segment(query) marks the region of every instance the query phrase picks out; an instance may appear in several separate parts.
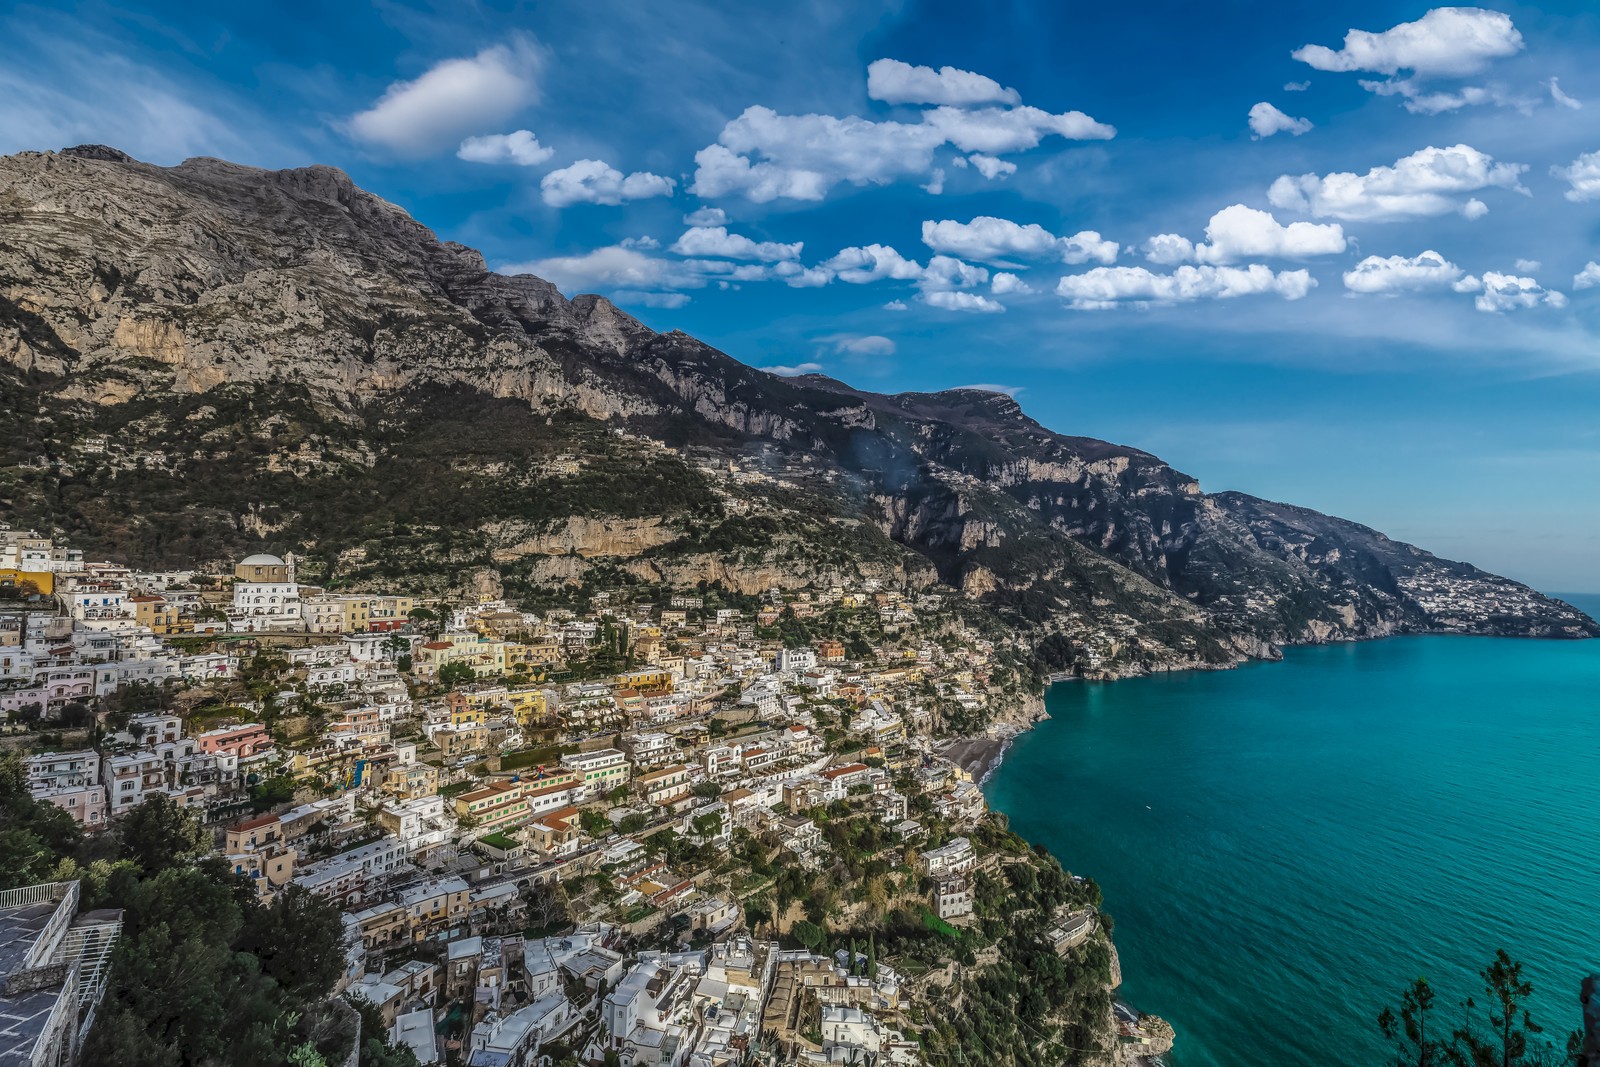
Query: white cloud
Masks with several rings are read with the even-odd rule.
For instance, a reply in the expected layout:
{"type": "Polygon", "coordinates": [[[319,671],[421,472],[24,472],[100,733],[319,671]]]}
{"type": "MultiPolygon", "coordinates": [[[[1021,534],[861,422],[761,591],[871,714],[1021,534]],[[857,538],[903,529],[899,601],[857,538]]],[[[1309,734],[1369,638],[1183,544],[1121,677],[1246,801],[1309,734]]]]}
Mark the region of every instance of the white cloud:
{"type": "Polygon", "coordinates": [[[1288,82],[1283,85],[1283,90],[1290,92],[1301,92],[1306,91],[1310,88],[1311,82],[1307,80],[1295,82],[1288,82]]]}
{"type": "Polygon", "coordinates": [[[758,368],[762,371],[782,377],[792,377],[819,373],[824,369],[822,364],[813,362],[807,362],[792,366],[780,365],[758,368]]]}
{"type": "Polygon", "coordinates": [[[1515,268],[1524,273],[1535,273],[1541,268],[1542,264],[1540,261],[1526,258],[1519,258],[1514,261],[1515,268]]]}
{"type": "Polygon", "coordinates": [[[723,209],[715,207],[702,207],[683,216],[683,224],[693,227],[702,227],[721,226],[727,224],[728,218],[723,209]]]}
{"type": "Polygon", "coordinates": [[[1458,210],[1469,218],[1477,218],[1488,210],[1479,200],[1461,200],[1461,194],[1495,186],[1524,192],[1519,179],[1527,167],[1523,164],[1494,162],[1493,157],[1463,143],[1447,148],[1428,147],[1396,161],[1395,165],[1375,167],[1363,175],[1347,172],[1279,176],[1269,189],[1269,200],[1276,207],[1349,220],[1381,221],[1439,215],[1458,210]]]}
{"type": "Polygon", "coordinates": [[[896,299],[888,302],[883,305],[883,310],[896,311],[904,311],[908,310],[908,306],[904,301],[896,299]]]}
{"type": "Polygon", "coordinates": [[[1104,239],[1097,231],[1084,230],[1061,240],[1062,261],[1072,264],[1079,264],[1091,261],[1095,261],[1101,264],[1109,264],[1115,261],[1121,247],[1115,242],[1104,239]]]}
{"type": "Polygon", "coordinates": [[[867,89],[869,98],[893,104],[935,104],[960,106],[997,103],[1014,105],[1021,101],[1018,93],[985,76],[948,66],[936,70],[926,66],[914,66],[894,59],[880,59],[869,64],[867,89]]]}
{"type": "Polygon", "coordinates": [[[891,339],[881,335],[864,335],[842,334],[823,338],[837,353],[859,356],[887,356],[895,353],[897,344],[891,339]]]}
{"type": "Polygon", "coordinates": [[[1590,260],[1581,271],[1574,276],[1572,284],[1573,289],[1580,290],[1600,286],[1600,263],[1590,260]]]}
{"type": "Polygon", "coordinates": [[[1014,260],[1049,258],[1080,264],[1092,260],[1102,263],[1114,262],[1119,250],[1117,243],[1104,240],[1097,231],[1082,231],[1069,237],[1057,237],[1036,223],[1022,224],[991,216],[978,216],[965,224],[954,220],[924,221],[922,225],[922,239],[931,249],[963,258],[1002,265],[1014,265],[1014,260]]]}
{"type": "Polygon", "coordinates": [[[1190,261],[1194,256],[1194,244],[1188,239],[1178,234],[1166,233],[1156,235],[1146,241],[1142,247],[1147,260],[1162,265],[1170,266],[1190,261]]]}
{"type": "Polygon", "coordinates": [[[925,290],[942,290],[969,288],[989,281],[989,273],[986,269],[968,264],[956,258],[944,255],[932,256],[918,280],[918,285],[925,290]]]}
{"type": "Polygon", "coordinates": [[[691,302],[691,297],[687,294],[679,292],[654,292],[622,290],[612,292],[613,303],[672,309],[680,308],[691,302]]]}
{"type": "Polygon", "coordinates": [[[1224,299],[1250,295],[1277,294],[1288,300],[1302,299],[1317,283],[1304,269],[1275,273],[1263,263],[1243,267],[1205,266],[1181,266],[1169,274],[1157,274],[1143,267],[1098,267],[1081,274],[1064,276],[1058,282],[1057,293],[1067,299],[1073,308],[1088,310],[1108,309],[1117,306],[1183,302],[1207,299],[1224,299]]]}
{"type": "Polygon", "coordinates": [[[1553,101],[1572,110],[1580,110],[1583,106],[1582,102],[1565,93],[1560,87],[1557,77],[1552,77],[1547,80],[1546,85],[1553,101]]]}
{"type": "Polygon", "coordinates": [[[543,201],[551,206],[562,207],[581,202],[615,206],[625,201],[671,195],[676,182],[672,179],[646,172],[634,172],[626,176],[603,161],[582,158],[569,166],[546,174],[540,184],[543,201]]]}
{"type": "Polygon", "coordinates": [[[683,256],[705,256],[771,262],[797,259],[801,254],[803,243],[758,242],[744,236],[730,233],[722,226],[697,226],[689,229],[672,245],[671,251],[683,256]]]}
{"type": "Polygon", "coordinates": [[[923,269],[921,265],[900,255],[894,248],[878,244],[845,248],[821,265],[841,281],[851,284],[865,284],[882,280],[916,280],[922,276],[923,269]]]}
{"type": "Polygon", "coordinates": [[[1533,308],[1541,304],[1556,308],[1564,307],[1567,303],[1566,297],[1558,291],[1546,290],[1533,278],[1492,272],[1482,274],[1482,292],[1475,298],[1474,305],[1479,311],[1497,313],[1513,310],[1533,308]]]}
{"type": "Polygon", "coordinates": [[[1342,275],[1345,287],[1353,292],[1368,294],[1391,294],[1401,291],[1448,287],[1463,280],[1463,270],[1432,249],[1413,257],[1393,256],[1386,257],[1368,256],[1342,275]]]}
{"type": "Polygon", "coordinates": [[[1552,174],[1568,182],[1570,187],[1564,194],[1565,198],[1574,202],[1582,202],[1600,199],[1600,150],[1579,155],[1570,165],[1552,167],[1552,174]]]}
{"type": "Polygon", "coordinates": [[[1037,147],[1044,137],[1054,134],[1070,140],[1105,140],[1115,136],[1115,128],[1097,121],[1080,111],[1071,111],[1058,115],[1030,106],[968,110],[945,106],[922,113],[924,123],[941,132],[947,140],[962,152],[990,154],[1023,151],[1037,147]]]}
{"type": "Polygon", "coordinates": [[[645,250],[654,250],[659,249],[660,243],[656,238],[647,235],[639,237],[623,239],[620,243],[621,247],[645,250]]]}
{"type": "Polygon", "coordinates": [[[1479,73],[1494,60],[1514,55],[1523,48],[1523,39],[1508,16],[1500,12],[1471,7],[1446,7],[1430,10],[1417,21],[1399,24],[1380,33],[1351,29],[1344,38],[1343,48],[1337,51],[1324,46],[1309,44],[1293,52],[1293,57],[1319,70],[1338,72],[1364,71],[1392,75],[1407,69],[1421,77],[1458,77],[1479,73]]]}
{"type": "Polygon", "coordinates": [[[1537,100],[1524,95],[1509,92],[1498,86],[1463,86],[1453,91],[1428,90],[1419,79],[1362,80],[1358,83],[1361,87],[1380,96],[1400,96],[1404,106],[1411,113],[1433,115],[1458,110],[1465,107],[1489,104],[1516,108],[1528,113],[1537,104],[1537,100]]]}
{"type": "MultiPolygon", "coordinates": [[[[822,200],[837,183],[880,185],[910,177],[932,176],[935,150],[948,142],[964,153],[993,154],[1031,149],[1052,133],[1070,139],[1109,138],[1116,132],[1077,111],[1056,115],[1031,107],[967,110],[945,106],[922,112],[922,123],[878,122],[853,116],[843,118],[820,114],[782,115],[764,106],[752,106],[724,126],[716,143],[696,152],[696,172],[690,191],[704,197],[739,195],[760,203],[775,199],[822,200]]],[[[929,187],[937,188],[943,182],[934,176],[929,187]]]]}
{"type": "Polygon", "coordinates": [[[921,187],[923,191],[931,195],[940,195],[943,191],[945,179],[945,171],[941,168],[935,168],[929,181],[921,187]]]}
{"type": "Polygon", "coordinates": [[[805,267],[794,261],[790,260],[777,263],[772,269],[773,276],[785,281],[792,288],[813,288],[827,285],[833,278],[832,272],[822,267],[805,267]]]}
{"type": "Polygon", "coordinates": [[[966,291],[934,290],[920,294],[919,299],[931,306],[946,310],[985,313],[996,313],[1005,311],[1004,305],[986,297],[966,291]]]}
{"type": "Polygon", "coordinates": [[[540,52],[531,39],[520,35],[509,43],[486,48],[472,57],[443,60],[414,80],[393,83],[370,108],[351,117],[345,127],[355,139],[411,156],[428,154],[458,143],[473,130],[505,122],[537,99],[540,52]]]}
{"type": "Polygon", "coordinates": [[[820,201],[837,183],[881,184],[930,171],[934,149],[944,142],[941,133],[925,125],[872,121],[856,117],[839,118],[816,114],[785,116],[761,106],[752,106],[725,125],[716,143],[695,154],[697,169],[691,191],[700,196],[713,197],[740,194],[760,203],[780,198],[820,201]]]}
{"type": "Polygon", "coordinates": [[[638,249],[617,245],[604,247],[576,256],[554,257],[526,263],[506,265],[500,272],[507,274],[531,273],[550,281],[566,294],[615,289],[645,291],[703,288],[707,283],[706,272],[699,263],[650,256],[638,249]]]}
{"type": "Polygon", "coordinates": [[[1346,241],[1340,224],[1292,223],[1286,226],[1279,223],[1271,213],[1235,204],[1216,212],[1208,223],[1206,231],[1208,243],[1195,245],[1194,256],[1197,262],[1219,264],[1262,257],[1297,258],[1338,253],[1346,249],[1346,241]]]}
{"type": "Polygon", "coordinates": [[[991,282],[991,292],[996,295],[1005,295],[1011,293],[1029,293],[1033,291],[1031,287],[1018,276],[1007,272],[996,272],[991,282]]]}
{"type": "Polygon", "coordinates": [[[490,164],[513,164],[523,166],[536,166],[549,160],[554,154],[554,149],[541,145],[531,130],[521,129],[508,134],[489,135],[469,137],[462,141],[456,153],[459,158],[467,161],[490,164]]]}
{"type": "Polygon", "coordinates": [[[1248,115],[1248,124],[1253,134],[1254,139],[1262,139],[1281,132],[1288,132],[1295,136],[1302,135],[1315,127],[1309,119],[1292,117],[1270,103],[1263,101],[1252,106],[1248,115]]]}
{"type": "Polygon", "coordinates": [[[967,157],[956,157],[960,163],[968,163],[988,180],[1010,176],[1015,173],[1018,168],[1016,163],[999,159],[995,157],[979,153],[975,153],[967,157]]]}

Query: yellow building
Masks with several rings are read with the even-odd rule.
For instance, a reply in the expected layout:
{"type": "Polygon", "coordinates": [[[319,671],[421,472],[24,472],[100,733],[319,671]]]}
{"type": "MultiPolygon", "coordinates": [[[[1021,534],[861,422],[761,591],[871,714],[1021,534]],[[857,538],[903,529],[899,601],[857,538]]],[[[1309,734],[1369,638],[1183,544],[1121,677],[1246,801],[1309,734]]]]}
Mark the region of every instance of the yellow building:
{"type": "Polygon", "coordinates": [[[383,791],[407,799],[430,796],[437,792],[438,768],[428,763],[415,763],[390,767],[386,773],[383,783],[383,791]]]}
{"type": "Polygon", "coordinates": [[[445,757],[450,758],[485,751],[490,745],[490,729],[485,725],[468,725],[437,730],[433,735],[433,741],[445,757]]]}
{"type": "Polygon", "coordinates": [[[0,593],[11,595],[28,595],[31,590],[46,596],[54,593],[54,573],[47,571],[30,571],[13,568],[0,568],[0,593]]]}
{"type": "Polygon", "coordinates": [[[660,666],[651,666],[642,669],[621,673],[616,676],[613,683],[616,689],[653,690],[671,690],[673,686],[673,674],[660,666]]]}
{"type": "Polygon", "coordinates": [[[136,623],[160,635],[169,635],[192,631],[193,623],[180,618],[179,606],[158,595],[142,595],[129,598],[128,602],[134,606],[136,623]]]}

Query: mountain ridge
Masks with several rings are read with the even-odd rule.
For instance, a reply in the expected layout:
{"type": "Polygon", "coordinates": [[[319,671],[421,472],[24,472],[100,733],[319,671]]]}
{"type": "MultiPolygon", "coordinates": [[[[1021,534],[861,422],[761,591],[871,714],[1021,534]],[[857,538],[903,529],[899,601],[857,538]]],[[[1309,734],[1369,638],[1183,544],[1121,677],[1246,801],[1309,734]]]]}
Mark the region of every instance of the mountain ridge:
{"type": "Polygon", "coordinates": [[[1004,393],[967,389],[878,395],[821,375],[782,378],[754,369],[678,330],[658,334],[598,295],[565,298],[545,279],[494,274],[477,251],[447,241],[330,166],[273,172],[205,158],[158,168],[101,145],[0,158],[0,397],[34,418],[0,450],[0,513],[142,561],[180,550],[207,559],[266,545],[303,550],[331,584],[377,580],[413,566],[450,589],[485,580],[528,595],[616,580],[650,585],[718,581],[744,591],[855,574],[948,589],[1035,640],[1043,668],[1099,675],[1231,663],[1288,644],[1424,631],[1592,637],[1593,620],[1524,586],[1394,540],[1359,524],[1236,492],[1204,493],[1198,481],[1139,448],[1049,431],[1004,393]],[[647,468],[665,488],[652,515],[636,473],[647,468]],[[114,442],[106,462],[83,442],[114,442]],[[458,493],[428,481],[457,479],[458,493]]]}

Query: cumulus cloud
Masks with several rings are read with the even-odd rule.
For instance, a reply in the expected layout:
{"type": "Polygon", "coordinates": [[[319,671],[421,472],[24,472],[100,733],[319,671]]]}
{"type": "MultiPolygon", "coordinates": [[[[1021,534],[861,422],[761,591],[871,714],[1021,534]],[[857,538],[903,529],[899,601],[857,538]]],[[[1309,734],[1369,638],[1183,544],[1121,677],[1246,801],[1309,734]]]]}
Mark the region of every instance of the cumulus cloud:
{"type": "Polygon", "coordinates": [[[1533,273],[1538,271],[1542,265],[1541,261],[1525,258],[1519,258],[1514,261],[1514,265],[1517,270],[1526,273],[1533,273]]]}
{"type": "Polygon", "coordinates": [[[843,282],[851,284],[866,284],[882,280],[916,280],[922,276],[923,268],[916,262],[905,258],[894,248],[878,244],[844,248],[821,266],[843,282]]]}
{"type": "Polygon", "coordinates": [[[706,274],[695,263],[648,255],[640,249],[617,245],[599,248],[580,255],[548,258],[527,263],[507,265],[501,272],[507,274],[530,273],[549,280],[567,295],[604,290],[652,291],[703,288],[707,282],[706,274]]]}
{"type": "Polygon", "coordinates": [[[1310,88],[1311,82],[1307,80],[1296,82],[1292,81],[1284,84],[1283,89],[1289,92],[1301,92],[1306,91],[1310,88]]]}
{"type": "Polygon", "coordinates": [[[1600,263],[1590,260],[1581,271],[1574,276],[1572,284],[1573,289],[1580,290],[1600,286],[1600,263]]]}
{"type": "Polygon", "coordinates": [[[1569,165],[1552,167],[1552,174],[1566,181],[1570,187],[1563,195],[1570,201],[1582,202],[1600,199],[1600,151],[1581,154],[1569,165]]]}
{"type": "Polygon", "coordinates": [[[1194,256],[1194,246],[1192,241],[1178,234],[1166,233],[1156,235],[1147,240],[1142,247],[1146,259],[1157,264],[1170,266],[1191,261],[1194,256]]]}
{"type": "Polygon", "coordinates": [[[1058,237],[1036,223],[1023,224],[991,216],[978,216],[965,224],[954,220],[924,221],[922,225],[922,241],[935,251],[973,260],[1005,266],[1015,266],[1017,260],[1038,259],[1058,259],[1070,263],[1082,263],[1092,260],[1107,264],[1115,261],[1119,250],[1117,243],[1105,240],[1097,231],[1082,231],[1069,237],[1058,237]]]}
{"type": "Polygon", "coordinates": [[[771,269],[772,276],[782,280],[792,288],[807,288],[820,287],[829,283],[833,276],[831,272],[821,267],[804,267],[797,262],[790,260],[777,263],[771,269]]]}
{"type": "Polygon", "coordinates": [[[783,377],[791,377],[819,373],[824,369],[822,364],[814,362],[805,362],[795,365],[780,365],[763,367],[759,369],[768,373],[783,377]]]}
{"type": "Polygon", "coordinates": [[[1080,111],[1070,111],[1059,115],[1034,107],[963,109],[945,106],[923,112],[923,122],[943,134],[944,138],[961,151],[990,154],[1023,151],[1037,147],[1045,137],[1054,134],[1070,140],[1106,140],[1115,136],[1115,128],[1097,121],[1080,111]]]}
{"type": "Polygon", "coordinates": [[[841,334],[821,339],[831,345],[835,351],[841,354],[860,356],[887,356],[895,353],[897,344],[891,339],[881,335],[869,335],[841,334]]]}
{"type": "Polygon", "coordinates": [[[1519,177],[1528,168],[1523,164],[1496,162],[1493,157],[1463,143],[1448,148],[1428,147],[1396,161],[1395,165],[1375,167],[1363,175],[1347,172],[1279,176],[1269,190],[1269,201],[1276,207],[1305,212],[1318,217],[1378,221],[1441,215],[1457,211],[1472,219],[1487,213],[1487,206],[1475,199],[1464,199],[1462,194],[1493,187],[1523,191],[1519,177]]]}
{"type": "Polygon", "coordinates": [[[1016,90],[1003,87],[992,79],[982,75],[948,66],[936,70],[927,66],[915,66],[896,60],[886,58],[875,61],[868,66],[868,96],[872,99],[894,104],[931,104],[964,106],[982,104],[1018,104],[1021,98],[1016,90]]]}
{"type": "Polygon", "coordinates": [[[683,224],[693,227],[708,227],[725,225],[729,219],[722,208],[712,207],[702,207],[683,216],[683,224]]]}
{"type": "MultiPolygon", "coordinates": [[[[696,170],[691,192],[704,197],[739,195],[760,203],[776,199],[821,200],[837,184],[880,185],[911,177],[932,177],[935,150],[948,143],[967,155],[1023,151],[1037,146],[1045,136],[1056,135],[1070,139],[1110,138],[1116,131],[1077,111],[1056,115],[1032,107],[964,109],[945,105],[923,112],[921,123],[879,122],[854,116],[840,117],[819,114],[783,115],[763,106],[752,106],[725,125],[716,142],[695,154],[696,170]]],[[[936,177],[929,186],[943,184],[936,177]]]]}
{"type": "Polygon", "coordinates": [[[1349,291],[1366,294],[1384,294],[1450,287],[1462,281],[1464,273],[1462,269],[1432,249],[1413,257],[1395,255],[1386,257],[1368,256],[1342,275],[1344,284],[1349,291]]]}
{"type": "Polygon", "coordinates": [[[1339,51],[1318,45],[1307,45],[1293,53],[1294,57],[1320,70],[1348,72],[1358,71],[1388,75],[1387,79],[1362,79],[1361,87],[1380,96],[1399,96],[1408,111],[1425,114],[1435,114],[1488,103],[1530,110],[1538,101],[1530,96],[1511,93],[1496,85],[1463,86],[1451,91],[1434,89],[1427,83],[1442,78],[1461,78],[1482,72],[1495,60],[1514,55],[1523,48],[1523,38],[1508,15],[1480,8],[1449,7],[1432,9],[1420,19],[1377,33],[1351,29],[1339,51]],[[1410,71],[1410,77],[1399,77],[1401,71],[1410,71]]]}
{"type": "Polygon", "coordinates": [[[996,272],[993,277],[991,283],[991,292],[996,295],[1005,295],[1011,293],[1029,293],[1033,291],[1031,287],[1018,276],[1008,272],[996,272]]]}
{"type": "Polygon", "coordinates": [[[1292,57],[1319,70],[1335,72],[1370,72],[1392,75],[1406,69],[1421,77],[1460,77],[1482,72],[1493,60],[1512,56],[1523,48],[1523,38],[1508,15],[1487,9],[1464,7],[1445,7],[1430,10],[1417,21],[1399,24],[1381,33],[1351,29],[1344,38],[1343,47],[1337,50],[1311,43],[1293,52],[1292,57]]]}
{"type": "Polygon", "coordinates": [[[988,180],[1007,177],[1015,173],[1018,168],[1016,163],[980,153],[975,153],[966,157],[957,157],[953,162],[962,167],[969,164],[988,180]]]}
{"type": "Polygon", "coordinates": [[[554,149],[541,145],[531,130],[521,129],[508,134],[489,135],[469,137],[461,142],[456,153],[461,160],[490,164],[513,164],[523,166],[538,166],[553,157],[554,149]]]}
{"type": "Polygon", "coordinates": [[[1275,273],[1264,264],[1252,264],[1245,267],[1204,266],[1181,266],[1169,274],[1157,274],[1143,267],[1098,267],[1081,274],[1064,276],[1058,282],[1057,293],[1067,299],[1071,307],[1084,310],[1100,310],[1121,306],[1189,302],[1206,299],[1227,299],[1250,295],[1275,294],[1290,300],[1303,298],[1317,283],[1304,269],[1275,273]]]}
{"type": "Polygon", "coordinates": [[[436,64],[413,81],[394,82],[371,107],[351,117],[345,127],[354,139],[405,155],[421,156],[458,143],[473,130],[502,123],[537,100],[541,55],[531,38],[520,36],[510,42],[486,48],[470,58],[453,58],[436,64]]]}
{"type": "Polygon", "coordinates": [[[1215,213],[1206,226],[1207,242],[1194,246],[1194,256],[1197,262],[1220,264],[1261,257],[1296,258],[1339,253],[1346,249],[1346,240],[1341,226],[1337,223],[1323,224],[1300,222],[1283,225],[1269,212],[1234,204],[1215,213]]]}
{"type": "Polygon", "coordinates": [[[986,269],[968,264],[956,258],[944,255],[936,255],[931,257],[927,266],[917,280],[919,286],[925,290],[944,290],[973,287],[989,280],[989,273],[986,269]]]}
{"type": "Polygon", "coordinates": [[[1475,299],[1474,306],[1480,311],[1494,313],[1533,308],[1543,304],[1557,309],[1566,306],[1567,298],[1561,292],[1544,289],[1534,278],[1491,272],[1482,274],[1482,290],[1475,299]]]}
{"type": "Polygon", "coordinates": [[[883,310],[896,311],[904,311],[908,310],[908,306],[904,301],[896,299],[888,302],[883,305],[883,310]]]}
{"type": "Polygon", "coordinates": [[[551,206],[562,207],[581,202],[615,206],[625,201],[671,195],[676,183],[673,179],[646,172],[636,172],[625,175],[601,160],[581,159],[569,166],[546,174],[540,183],[542,199],[551,206]]]}
{"type": "Polygon", "coordinates": [[[934,151],[945,140],[939,132],[925,125],[873,121],[856,117],[839,118],[817,114],[785,116],[763,106],[752,106],[725,125],[716,142],[695,154],[697,167],[691,191],[700,196],[715,197],[739,194],[759,203],[777,199],[821,200],[836,183],[885,184],[908,176],[925,174],[930,170],[934,151]]]}
{"type": "Polygon", "coordinates": [[[1292,117],[1270,103],[1263,101],[1252,106],[1248,115],[1248,124],[1255,139],[1267,138],[1281,132],[1287,132],[1298,137],[1315,127],[1309,119],[1292,117]]]}
{"type": "Polygon", "coordinates": [[[772,262],[798,259],[804,243],[757,242],[745,236],[729,233],[724,226],[697,226],[689,228],[673,245],[670,250],[683,256],[703,256],[772,262]]]}
{"type": "Polygon", "coordinates": [[[1143,248],[1146,260],[1168,266],[1191,261],[1215,264],[1225,264],[1245,259],[1272,258],[1297,258],[1338,253],[1346,249],[1346,241],[1342,227],[1338,223],[1322,224],[1299,222],[1283,225],[1269,212],[1236,204],[1216,212],[1207,223],[1206,241],[1197,244],[1178,234],[1158,234],[1145,242],[1143,248]]]}
{"type": "Polygon", "coordinates": [[[981,313],[996,313],[1005,311],[1004,306],[997,301],[968,291],[935,290],[922,293],[918,298],[930,306],[946,310],[981,313]]]}

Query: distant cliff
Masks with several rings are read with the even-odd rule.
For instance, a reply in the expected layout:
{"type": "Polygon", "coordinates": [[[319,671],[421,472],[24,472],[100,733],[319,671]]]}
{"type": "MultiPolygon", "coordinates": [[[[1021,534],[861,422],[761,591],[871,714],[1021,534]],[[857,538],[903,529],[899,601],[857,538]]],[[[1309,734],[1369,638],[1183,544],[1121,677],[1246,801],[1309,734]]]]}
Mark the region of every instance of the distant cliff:
{"type": "Polygon", "coordinates": [[[86,548],[153,565],[232,557],[262,545],[300,550],[316,578],[344,587],[397,578],[452,589],[487,571],[513,595],[538,597],[617,581],[660,586],[715,582],[743,592],[865,577],[953,593],[1033,641],[1041,667],[1095,674],[1227,664],[1291,643],[1431,632],[1583,637],[1598,632],[1592,619],[1521,585],[1433,555],[1351,522],[1234,493],[1204,494],[1195,479],[1136,449],[1052,432],[1027,417],[1010,397],[974,390],[880,396],[822,377],[783,379],[753,369],[677,331],[659,335],[594,295],[567,300],[546,280],[490,273],[478,252],[447,242],[331,167],[269,172],[204,158],[161,169],[102,146],[0,158],[0,402],[16,415],[0,433],[0,520],[58,530],[86,548]]]}

